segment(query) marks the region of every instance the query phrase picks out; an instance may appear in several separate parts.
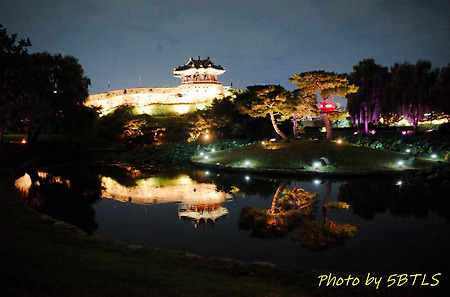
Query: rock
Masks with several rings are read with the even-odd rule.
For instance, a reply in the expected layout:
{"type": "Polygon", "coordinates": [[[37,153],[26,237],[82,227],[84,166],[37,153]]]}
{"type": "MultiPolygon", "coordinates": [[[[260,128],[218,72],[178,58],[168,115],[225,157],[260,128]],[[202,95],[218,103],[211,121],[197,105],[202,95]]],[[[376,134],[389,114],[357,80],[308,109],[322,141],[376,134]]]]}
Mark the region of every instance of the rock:
{"type": "Polygon", "coordinates": [[[324,157],[321,157],[320,160],[323,166],[330,165],[331,165],[331,164],[328,158],[324,157]]]}

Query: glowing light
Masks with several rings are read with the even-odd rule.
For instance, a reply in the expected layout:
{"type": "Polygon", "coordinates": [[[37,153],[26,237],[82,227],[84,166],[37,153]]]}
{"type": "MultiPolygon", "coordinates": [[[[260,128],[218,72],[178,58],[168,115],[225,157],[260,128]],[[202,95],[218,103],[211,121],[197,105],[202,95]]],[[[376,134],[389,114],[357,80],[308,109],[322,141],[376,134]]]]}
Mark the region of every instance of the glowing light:
{"type": "Polygon", "coordinates": [[[403,160],[399,160],[398,162],[397,160],[397,164],[399,167],[403,167],[404,165],[404,161],[403,160]]]}
{"type": "Polygon", "coordinates": [[[215,152],[216,150],[217,149],[213,148],[212,147],[211,152],[215,152]]]}
{"type": "Polygon", "coordinates": [[[407,131],[402,131],[402,135],[406,135],[407,133],[407,131]]]}
{"type": "Polygon", "coordinates": [[[437,158],[437,154],[432,154],[431,157],[432,159],[436,159],[437,158]]]}
{"type": "Polygon", "coordinates": [[[322,182],[318,179],[316,179],[312,182],[316,185],[317,185],[321,183],[322,182]]]}
{"type": "Polygon", "coordinates": [[[250,162],[251,161],[247,160],[244,162],[245,166],[249,166],[250,164],[250,162]]]}
{"type": "Polygon", "coordinates": [[[191,107],[188,105],[175,105],[173,108],[176,113],[182,115],[180,114],[184,114],[188,113],[191,107]]]}
{"type": "Polygon", "coordinates": [[[396,185],[399,186],[403,185],[402,184],[402,181],[400,180],[398,181],[397,181],[396,185]]]}
{"type": "Polygon", "coordinates": [[[204,159],[207,160],[209,159],[209,156],[205,156],[204,159]]]}
{"type": "Polygon", "coordinates": [[[373,135],[377,132],[374,130],[370,130],[369,133],[373,135]]]}
{"type": "Polygon", "coordinates": [[[205,175],[209,175],[209,171],[205,171],[205,175]]]}
{"type": "Polygon", "coordinates": [[[272,138],[271,140],[270,138],[270,142],[275,143],[277,141],[276,138],[272,138]]]}
{"type": "Polygon", "coordinates": [[[261,141],[261,144],[264,145],[265,145],[265,141],[261,141]]]}
{"type": "Polygon", "coordinates": [[[28,143],[27,142],[25,138],[23,139],[22,139],[21,143],[24,144],[28,143]]]}
{"type": "Polygon", "coordinates": [[[336,104],[330,102],[328,103],[323,102],[319,104],[319,110],[323,112],[330,112],[334,111],[337,108],[336,104]]]}
{"type": "Polygon", "coordinates": [[[209,134],[205,134],[204,137],[205,140],[209,140],[210,136],[209,134]]]}
{"type": "Polygon", "coordinates": [[[356,135],[360,132],[356,131],[352,134],[356,135]]]}
{"type": "Polygon", "coordinates": [[[202,152],[201,151],[199,155],[202,156],[205,154],[202,152]]]}
{"type": "Polygon", "coordinates": [[[410,147],[409,149],[408,147],[405,151],[407,152],[405,153],[410,153],[411,151],[410,147]]]}
{"type": "Polygon", "coordinates": [[[248,176],[245,176],[245,180],[249,181],[250,180],[250,176],[246,175],[248,176]]]}
{"type": "Polygon", "coordinates": [[[315,161],[317,162],[313,162],[312,166],[317,169],[317,168],[321,167],[321,162],[315,161]]]}
{"type": "Polygon", "coordinates": [[[344,142],[340,139],[338,140],[337,141],[338,144],[342,144],[344,142]]]}

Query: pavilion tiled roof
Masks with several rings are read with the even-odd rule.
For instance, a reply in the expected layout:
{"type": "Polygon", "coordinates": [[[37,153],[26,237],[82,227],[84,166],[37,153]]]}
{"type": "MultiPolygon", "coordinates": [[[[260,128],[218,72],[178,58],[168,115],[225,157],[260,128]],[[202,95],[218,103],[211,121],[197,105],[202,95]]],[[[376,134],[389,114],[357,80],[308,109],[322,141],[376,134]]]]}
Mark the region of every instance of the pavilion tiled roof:
{"type": "Polygon", "coordinates": [[[224,70],[226,69],[219,65],[218,66],[213,64],[210,59],[210,56],[205,59],[201,60],[199,55],[197,61],[192,58],[189,59],[189,60],[185,65],[176,67],[173,71],[181,71],[190,69],[195,68],[197,69],[202,68],[213,68],[219,70],[224,70]]]}

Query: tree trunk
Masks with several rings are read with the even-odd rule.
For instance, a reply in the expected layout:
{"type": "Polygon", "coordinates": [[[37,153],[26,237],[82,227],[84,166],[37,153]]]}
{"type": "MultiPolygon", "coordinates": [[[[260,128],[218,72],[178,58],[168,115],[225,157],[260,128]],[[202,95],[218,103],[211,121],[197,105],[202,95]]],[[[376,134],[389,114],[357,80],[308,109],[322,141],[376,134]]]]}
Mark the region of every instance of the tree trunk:
{"type": "Polygon", "coordinates": [[[297,130],[297,121],[296,112],[294,112],[293,115],[293,131],[294,139],[297,139],[298,135],[297,130]]]}
{"type": "Polygon", "coordinates": [[[286,136],[284,134],[279,128],[276,121],[275,116],[273,112],[269,112],[270,116],[273,127],[279,136],[282,137],[283,140],[287,142],[288,140],[286,136]]]}
{"type": "Polygon", "coordinates": [[[369,134],[369,131],[368,126],[369,126],[368,123],[369,125],[367,118],[364,122],[364,126],[365,134],[369,134]]]}
{"type": "Polygon", "coordinates": [[[326,129],[326,141],[329,142],[331,141],[332,134],[331,127],[331,123],[329,119],[327,114],[324,111],[322,114],[322,118],[323,117],[326,129]]]}
{"type": "Polygon", "coordinates": [[[328,220],[327,214],[328,210],[328,204],[331,192],[331,182],[328,182],[326,191],[324,199],[322,206],[323,221],[323,225],[325,225],[328,220]]]}
{"type": "Polygon", "coordinates": [[[273,198],[273,199],[269,213],[274,214],[275,214],[276,205],[276,201],[277,201],[280,194],[283,191],[287,184],[285,181],[281,186],[279,186],[273,198]]]}

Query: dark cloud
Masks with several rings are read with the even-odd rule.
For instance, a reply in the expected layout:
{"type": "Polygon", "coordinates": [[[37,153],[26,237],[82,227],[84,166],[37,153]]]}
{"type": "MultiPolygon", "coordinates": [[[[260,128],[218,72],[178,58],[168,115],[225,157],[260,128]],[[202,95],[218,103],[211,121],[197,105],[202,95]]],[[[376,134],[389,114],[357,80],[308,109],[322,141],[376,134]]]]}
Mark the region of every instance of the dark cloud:
{"type": "Polygon", "coordinates": [[[356,63],[362,59],[372,57],[379,63],[388,66],[407,60],[414,63],[417,59],[430,59],[435,67],[446,66],[450,61],[449,53],[450,43],[450,2],[437,0],[422,1],[404,0],[362,0],[318,1],[308,0],[276,1],[272,0],[226,1],[221,0],[161,1],[82,0],[76,1],[34,0],[3,0],[0,4],[0,20],[10,34],[17,33],[21,38],[30,37],[33,44],[32,50],[75,55],[92,81],[91,93],[105,91],[108,81],[117,89],[137,86],[141,76],[141,85],[152,86],[175,85],[180,82],[171,76],[173,67],[183,64],[191,57],[210,56],[214,63],[223,65],[228,71],[220,77],[223,83],[228,84],[232,78],[234,86],[243,88],[249,85],[269,83],[280,84],[291,89],[295,87],[287,80],[292,74],[312,70],[325,70],[348,73],[356,63]]]}

